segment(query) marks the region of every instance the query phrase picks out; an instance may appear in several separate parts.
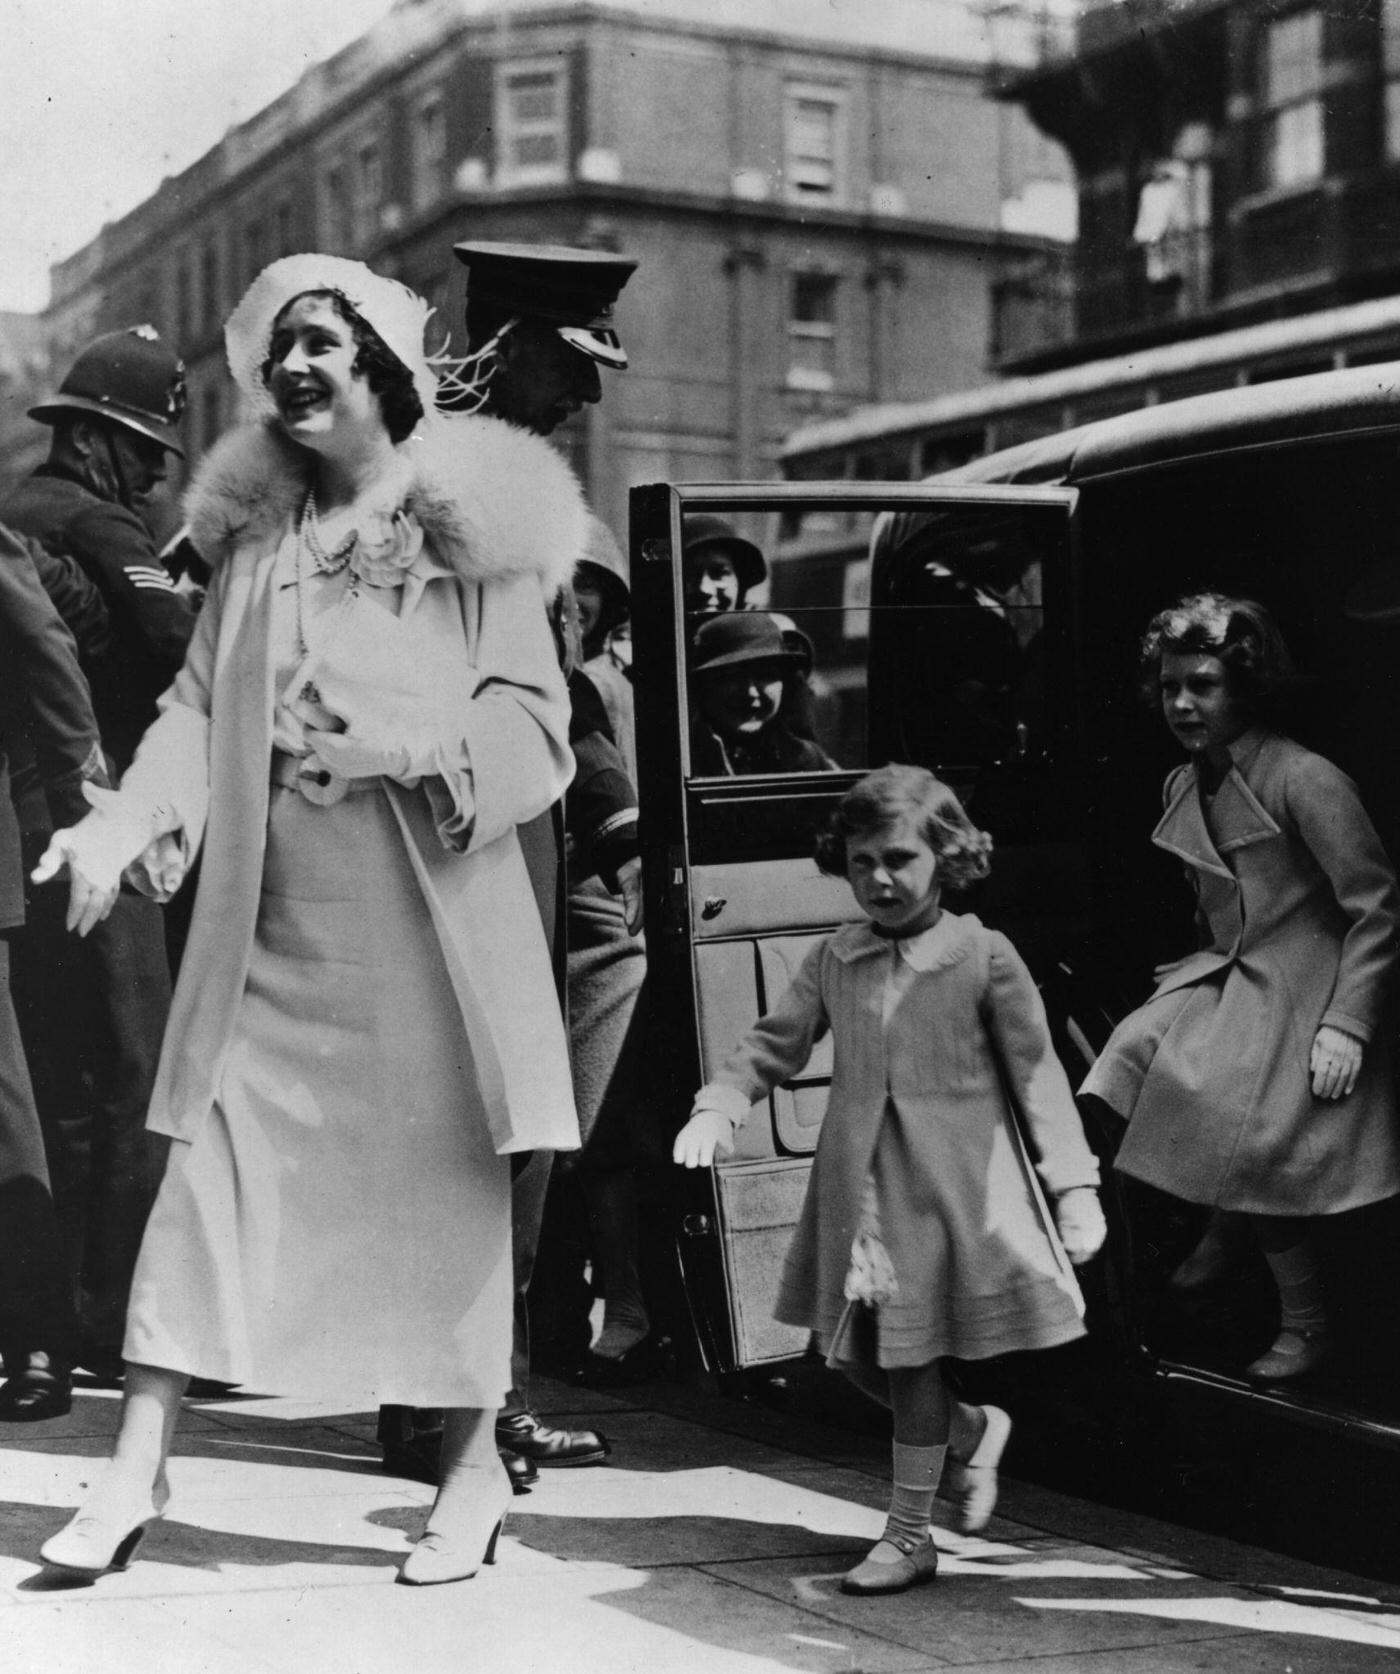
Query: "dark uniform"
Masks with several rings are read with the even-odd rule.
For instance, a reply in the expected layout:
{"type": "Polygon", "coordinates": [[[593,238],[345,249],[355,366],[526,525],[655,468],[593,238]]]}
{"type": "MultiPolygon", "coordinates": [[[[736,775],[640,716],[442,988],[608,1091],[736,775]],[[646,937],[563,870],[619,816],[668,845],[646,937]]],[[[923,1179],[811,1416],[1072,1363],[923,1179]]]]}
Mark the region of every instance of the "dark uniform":
{"type": "Polygon", "coordinates": [[[78,624],[70,619],[71,595],[50,594],[79,642],[105,749],[121,771],[129,764],[140,738],[155,716],[155,703],[181,665],[193,629],[194,611],[161,562],[149,530],[133,510],[101,498],[67,469],[45,464],[18,485],[0,510],[0,518],[53,553],[69,556],[97,588],[106,607],[109,625],[106,653],[93,657],[78,624]]]}
{"type": "Polygon", "coordinates": [[[68,1370],[76,1345],[71,1293],[63,1264],[42,1135],[10,994],[9,955],[11,936],[24,920],[23,862],[18,821],[9,794],[9,758],[14,751],[31,757],[55,826],[73,824],[88,811],[80,788],[85,778],[106,785],[96,725],[73,640],[47,595],[26,543],[0,527],[0,1340],[7,1380],[0,1394],[0,1420],[17,1421],[61,1416],[70,1406],[68,1370]]]}
{"type": "MultiPolygon", "coordinates": [[[[454,246],[456,255],[470,270],[466,323],[476,351],[463,365],[464,376],[446,381],[443,404],[479,408],[544,436],[574,409],[599,399],[598,365],[623,369],[628,361],[612,325],[612,306],[637,263],[608,252],[552,246],[474,243],[454,246]]],[[[511,1390],[497,1420],[497,1440],[517,1491],[527,1488],[539,1465],[578,1465],[603,1461],[610,1447],[594,1429],[568,1430],[543,1424],[528,1407],[529,1321],[527,1304],[553,1156],[538,1152],[514,1174],[512,1192],[513,1259],[516,1296],[511,1390]]],[[[564,874],[561,825],[556,813],[520,827],[521,842],[561,975],[564,874]]],[[[379,1424],[386,1466],[410,1474],[435,1474],[435,1447],[428,1415],[386,1407],[379,1424]]]]}
{"type": "MultiPolygon", "coordinates": [[[[110,915],[82,940],[65,932],[66,885],[56,882],[32,889],[27,929],[15,952],[15,997],[47,1146],[62,1235],[80,1315],[82,1363],[97,1372],[117,1372],[132,1268],[164,1163],[165,1143],[144,1129],[171,993],[162,911],[155,903],[125,888],[110,915]]],[[[118,780],[156,714],[156,701],[181,666],[196,614],[162,565],[148,528],[122,496],[136,497],[109,442],[112,470],[95,471],[57,439],[51,456],[0,505],[0,517],[55,555],[42,579],[78,640],[109,771],[118,780]],[[105,607],[106,636],[99,642],[79,591],[85,581],[105,607]]],[[[144,448],[179,452],[174,428],[183,405],[183,371],[175,355],[147,336],[118,333],[99,339],[79,356],[56,397],[31,415],[51,424],[84,420],[103,434],[117,427],[144,448]]],[[[23,799],[26,844],[35,855],[46,844],[50,826],[28,796],[23,799]]]]}

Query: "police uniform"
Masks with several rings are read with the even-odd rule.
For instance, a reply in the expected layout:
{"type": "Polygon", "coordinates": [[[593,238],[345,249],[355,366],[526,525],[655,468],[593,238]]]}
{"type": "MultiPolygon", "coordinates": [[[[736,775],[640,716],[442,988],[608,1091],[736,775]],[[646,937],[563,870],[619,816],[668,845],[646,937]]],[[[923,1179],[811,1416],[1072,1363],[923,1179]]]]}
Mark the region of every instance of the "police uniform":
{"type": "MultiPolygon", "coordinates": [[[[64,930],[66,885],[54,883],[31,890],[29,922],[14,957],[16,1002],[45,1135],[62,1233],[80,1313],[83,1361],[93,1370],[117,1370],[132,1266],[164,1162],[164,1142],[145,1132],[145,1118],[172,992],[162,913],[156,904],[125,889],[110,916],[81,941],[64,930]]],[[[106,494],[57,450],[0,505],[0,518],[40,543],[52,557],[42,578],[77,639],[110,772],[119,777],[156,713],[155,703],[182,664],[196,614],[160,561],[151,533],[134,510],[106,494]],[[93,617],[93,594],[105,610],[105,634],[99,636],[93,617]]],[[[152,335],[121,331],[98,339],[79,355],[54,398],[30,411],[42,423],[82,416],[127,430],[180,455],[176,427],[184,405],[183,367],[152,335]]],[[[47,837],[44,821],[25,835],[37,849],[47,837]]]]}
{"type": "Polygon", "coordinates": [[[75,1349],[76,1323],[60,1246],[41,1130],[9,989],[9,936],[24,920],[23,862],[18,822],[9,793],[9,754],[22,739],[31,753],[55,823],[72,824],[88,810],[80,788],[86,779],[105,784],[96,724],[72,639],[44,589],[25,542],[0,527],[0,1342],[8,1381],[0,1391],[0,1421],[22,1421],[61,1416],[70,1405],[68,1371],[75,1349]]]}

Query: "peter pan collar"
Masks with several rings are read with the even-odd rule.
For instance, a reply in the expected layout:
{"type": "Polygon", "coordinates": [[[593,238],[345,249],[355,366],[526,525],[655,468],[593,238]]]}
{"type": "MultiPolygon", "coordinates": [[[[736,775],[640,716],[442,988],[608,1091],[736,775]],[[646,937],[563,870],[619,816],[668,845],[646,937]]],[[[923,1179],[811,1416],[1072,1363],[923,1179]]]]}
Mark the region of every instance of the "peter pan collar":
{"type": "Polygon", "coordinates": [[[832,938],[831,947],[833,954],[845,963],[888,953],[891,947],[916,971],[925,972],[953,965],[963,958],[970,949],[980,922],[974,915],[956,915],[945,910],[937,923],[914,937],[898,939],[878,935],[868,923],[846,927],[832,938]]]}

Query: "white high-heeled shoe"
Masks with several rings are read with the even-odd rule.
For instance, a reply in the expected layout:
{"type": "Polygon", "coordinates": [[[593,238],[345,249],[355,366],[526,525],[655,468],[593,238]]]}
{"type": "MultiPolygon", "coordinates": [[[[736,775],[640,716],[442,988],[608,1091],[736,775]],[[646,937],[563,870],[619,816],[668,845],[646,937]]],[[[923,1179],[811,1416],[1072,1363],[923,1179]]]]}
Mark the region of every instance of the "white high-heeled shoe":
{"type": "Polygon", "coordinates": [[[466,1496],[457,1487],[452,1496],[454,1504],[465,1498],[466,1502],[461,1508],[444,1510],[435,1503],[425,1531],[404,1562],[397,1579],[406,1585],[433,1585],[474,1577],[482,1566],[495,1563],[496,1548],[513,1493],[508,1477],[484,1471],[481,1492],[466,1496]]]}
{"type": "Polygon", "coordinates": [[[150,1525],[162,1517],[171,1493],[163,1465],[149,1490],[132,1482],[128,1474],[109,1469],[63,1529],[50,1538],[40,1550],[40,1560],[50,1568],[88,1577],[129,1567],[150,1525]]]}

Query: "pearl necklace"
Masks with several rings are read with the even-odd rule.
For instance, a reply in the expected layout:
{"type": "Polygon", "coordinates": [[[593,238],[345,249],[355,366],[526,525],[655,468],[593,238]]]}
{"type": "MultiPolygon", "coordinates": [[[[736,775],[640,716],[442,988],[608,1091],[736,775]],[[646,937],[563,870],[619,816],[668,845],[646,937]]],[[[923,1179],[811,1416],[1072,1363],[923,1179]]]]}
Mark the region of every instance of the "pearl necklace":
{"type": "MultiPolygon", "coordinates": [[[[303,548],[311,559],[311,573],[332,576],[346,569],[359,533],[356,528],[328,552],[320,536],[314,489],[309,489],[299,522],[294,574],[295,580],[296,628],[298,654],[303,661],[309,655],[310,649],[306,633],[305,570],[302,560],[303,548]]],[[[351,570],[339,608],[348,608],[359,593],[360,577],[351,570]]],[[[299,695],[312,703],[320,703],[320,695],[313,681],[308,680],[299,695]]]]}
{"type": "Polygon", "coordinates": [[[322,573],[335,574],[347,564],[358,537],[358,529],[352,529],[330,552],[326,549],[320,534],[320,523],[314,489],[309,487],[298,528],[299,541],[304,542],[316,569],[322,573]]]}

